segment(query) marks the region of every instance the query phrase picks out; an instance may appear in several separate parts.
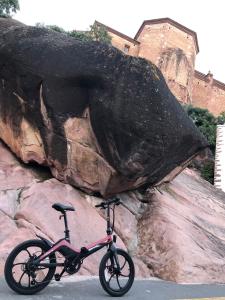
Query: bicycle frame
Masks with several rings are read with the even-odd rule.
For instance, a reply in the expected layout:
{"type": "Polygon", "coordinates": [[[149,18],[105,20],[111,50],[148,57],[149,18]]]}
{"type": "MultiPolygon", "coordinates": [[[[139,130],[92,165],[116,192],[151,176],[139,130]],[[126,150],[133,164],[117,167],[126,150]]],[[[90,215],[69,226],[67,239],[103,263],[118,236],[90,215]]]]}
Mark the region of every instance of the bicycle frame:
{"type": "Polygon", "coordinates": [[[95,206],[103,209],[107,209],[106,214],[107,227],[106,230],[107,235],[101,239],[78,249],[71,244],[70,237],[70,233],[67,222],[66,211],[76,211],[73,207],[58,203],[53,204],[52,207],[61,213],[60,218],[64,217],[65,228],[64,232],[65,236],[56,242],[50,241],[42,236],[36,235],[39,239],[34,239],[26,241],[18,245],[9,255],[6,261],[5,268],[5,279],[10,288],[20,294],[30,295],[39,292],[49,284],[51,280],[60,281],[62,277],[75,274],[79,271],[85,258],[106,247],[106,252],[103,256],[99,265],[99,276],[100,282],[104,290],[111,296],[121,296],[128,292],[133,283],[135,274],[134,264],[128,253],[124,250],[116,247],[116,241],[117,237],[113,234],[115,217],[115,206],[121,204],[120,199],[116,198],[108,201],[103,201],[95,206]],[[25,254],[20,257],[19,262],[17,258],[21,253],[25,254]],[[113,221],[111,225],[110,219],[113,215],[113,221]],[[113,281],[113,286],[109,283],[113,281]],[[18,268],[14,269],[15,265],[18,268]]]}
{"type": "Polygon", "coordinates": [[[108,246],[111,251],[115,253],[115,258],[117,266],[119,267],[119,263],[117,259],[116,247],[114,246],[114,242],[116,242],[116,236],[112,236],[113,231],[110,224],[110,208],[108,204],[107,211],[107,231],[106,229],[107,235],[105,237],[80,249],[80,250],[73,247],[70,242],[70,232],[68,226],[66,213],[63,213],[62,217],[64,218],[65,229],[64,234],[65,232],[65,238],[61,239],[54,244],[39,235],[38,237],[50,247],[50,249],[32,262],[35,266],[50,267],[65,266],[65,263],[56,263],[58,262],[50,263],[41,262],[52,254],[58,251],[66,258],[67,254],[63,254],[60,250],[66,247],[70,251],[69,256],[73,256],[74,254],[74,259],[75,263],[79,263],[83,261],[87,257],[103,248],[103,247],[108,246]]]}
{"type": "MultiPolygon", "coordinates": [[[[42,261],[52,254],[58,251],[60,252],[60,251],[62,247],[66,247],[72,251],[71,255],[72,254],[77,255],[77,260],[82,260],[106,246],[111,246],[113,242],[112,236],[111,235],[107,235],[107,236],[95,242],[90,244],[85,247],[82,247],[80,250],[73,247],[70,242],[68,242],[65,238],[61,239],[51,246],[51,248],[37,259],[33,261],[33,264],[36,265],[46,267],[64,266],[64,263],[41,263],[41,260],[42,261]]],[[[42,238],[41,239],[43,240],[47,241],[46,240],[42,238]]],[[[49,245],[49,240],[48,243],[49,245]]]]}

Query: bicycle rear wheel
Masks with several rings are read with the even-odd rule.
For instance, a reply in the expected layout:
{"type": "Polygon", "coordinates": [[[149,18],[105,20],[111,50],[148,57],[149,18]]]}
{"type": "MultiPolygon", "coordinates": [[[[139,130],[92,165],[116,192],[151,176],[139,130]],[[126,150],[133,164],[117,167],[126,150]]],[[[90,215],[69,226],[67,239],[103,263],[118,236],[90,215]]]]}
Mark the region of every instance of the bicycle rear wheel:
{"type": "Polygon", "coordinates": [[[128,253],[121,249],[117,249],[117,256],[120,267],[120,270],[117,269],[117,267],[114,254],[109,250],[103,257],[100,264],[99,271],[99,276],[100,282],[103,288],[109,295],[118,297],[123,295],[129,291],[133,283],[135,275],[135,270],[133,262],[131,258],[128,253]]]}
{"type": "MultiPolygon", "coordinates": [[[[39,240],[28,240],[18,245],[9,255],[6,261],[4,270],[6,282],[11,289],[20,294],[26,294],[24,295],[34,294],[40,291],[48,285],[54,275],[56,267],[44,267],[32,265],[32,261],[44,253],[49,250],[50,247],[46,245],[43,241],[39,240]]],[[[55,254],[51,254],[48,258],[44,259],[46,263],[52,263],[56,262],[55,254]]]]}

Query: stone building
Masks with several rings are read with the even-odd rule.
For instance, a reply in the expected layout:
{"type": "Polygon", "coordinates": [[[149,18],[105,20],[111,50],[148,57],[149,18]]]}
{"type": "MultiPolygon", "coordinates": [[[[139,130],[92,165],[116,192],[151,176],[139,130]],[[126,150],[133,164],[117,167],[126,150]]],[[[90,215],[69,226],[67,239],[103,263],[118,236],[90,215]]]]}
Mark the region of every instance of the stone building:
{"type": "Polygon", "coordinates": [[[152,61],[160,68],[166,79],[168,85],[180,102],[185,103],[189,103],[195,106],[206,108],[216,116],[225,110],[225,84],[213,78],[212,73],[204,74],[195,70],[195,62],[199,49],[197,34],[190,29],[169,18],[159,18],[161,19],[148,20],[144,21],[134,38],[132,38],[116,30],[96,21],[96,23],[105,27],[112,38],[112,44],[125,53],[134,56],[142,57],[152,61]]]}

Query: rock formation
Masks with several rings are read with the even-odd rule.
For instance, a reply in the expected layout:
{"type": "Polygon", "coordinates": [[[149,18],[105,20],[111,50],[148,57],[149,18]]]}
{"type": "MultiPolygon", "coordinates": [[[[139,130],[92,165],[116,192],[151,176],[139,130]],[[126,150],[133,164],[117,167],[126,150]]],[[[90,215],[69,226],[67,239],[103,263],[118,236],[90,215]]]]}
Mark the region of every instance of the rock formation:
{"type": "Polygon", "coordinates": [[[149,208],[143,215],[138,224],[139,240],[139,246],[138,253],[156,276],[166,279],[182,283],[225,283],[224,265],[225,247],[225,194],[198,176],[190,170],[186,170],[174,179],[172,183],[166,185],[150,197],[149,208]]]}
{"type": "Polygon", "coordinates": [[[55,177],[90,193],[99,192],[104,196],[144,186],[154,186],[177,175],[192,158],[207,146],[207,142],[192,123],[168,88],[160,71],[152,64],[143,59],[127,56],[111,46],[95,42],[83,42],[59,33],[47,29],[26,26],[13,20],[0,19],[0,136],[16,155],[26,163],[32,161],[49,166],[55,177]]]}
{"type": "MultiPolygon", "coordinates": [[[[48,178],[45,173],[36,172],[34,168],[28,168],[20,163],[0,141],[0,276],[2,275],[5,261],[9,253],[17,244],[28,239],[37,238],[36,234],[40,235],[55,242],[64,236],[64,226],[63,222],[59,220],[59,213],[50,207],[54,203],[59,202],[73,205],[76,209],[75,213],[68,213],[68,220],[71,233],[71,240],[76,248],[89,244],[105,236],[106,224],[104,213],[99,214],[93,206],[103,200],[89,195],[87,195],[76,189],[53,178],[48,178]]],[[[117,220],[117,227],[119,224],[123,227],[120,232],[122,237],[117,240],[118,246],[127,249],[126,243],[132,249],[136,251],[137,244],[136,229],[136,219],[130,209],[122,208],[117,220]],[[125,226],[125,219],[130,223],[129,227],[125,226]],[[134,246],[132,241],[134,239],[134,246]]],[[[99,263],[104,252],[100,251],[86,260],[80,272],[82,274],[97,275],[99,263]]],[[[140,258],[134,256],[138,276],[149,276],[151,272],[140,258]]],[[[136,206],[136,212],[142,204],[135,198],[135,193],[131,202],[131,209],[136,206]]]]}
{"type": "MultiPolygon", "coordinates": [[[[132,191],[120,194],[124,206],[116,207],[116,216],[115,231],[119,235],[118,246],[125,248],[132,254],[135,264],[137,276],[148,277],[152,275],[168,280],[190,283],[225,283],[224,263],[225,249],[225,194],[217,189],[190,170],[186,169],[170,183],[162,185],[159,189],[149,190],[148,194],[143,195],[136,191],[132,191]]],[[[28,168],[16,160],[6,147],[0,143],[0,274],[2,274],[5,260],[8,254],[14,246],[23,241],[32,238],[36,238],[36,233],[55,241],[63,236],[63,223],[58,218],[59,214],[50,207],[55,201],[74,205],[77,211],[68,213],[70,227],[72,231],[72,241],[78,248],[102,237],[105,233],[105,226],[104,215],[101,210],[96,211],[94,207],[101,199],[86,194],[53,178],[49,178],[44,173],[34,172],[34,168],[28,168]]],[[[81,270],[81,274],[98,274],[98,267],[101,257],[101,253],[89,257],[81,270]]]]}

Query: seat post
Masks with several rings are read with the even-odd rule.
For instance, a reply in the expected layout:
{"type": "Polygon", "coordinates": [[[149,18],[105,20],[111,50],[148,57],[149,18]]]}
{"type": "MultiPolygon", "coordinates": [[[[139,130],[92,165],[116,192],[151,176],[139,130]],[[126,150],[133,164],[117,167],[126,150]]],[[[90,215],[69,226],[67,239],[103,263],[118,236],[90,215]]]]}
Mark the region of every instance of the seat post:
{"type": "Polygon", "coordinates": [[[65,210],[63,214],[64,219],[65,229],[64,234],[65,232],[65,239],[70,242],[70,232],[68,228],[67,217],[65,210]]]}

